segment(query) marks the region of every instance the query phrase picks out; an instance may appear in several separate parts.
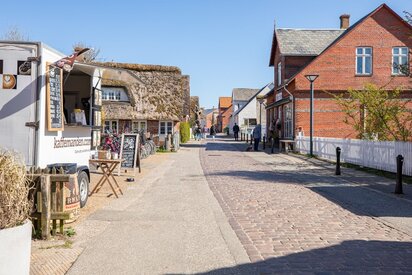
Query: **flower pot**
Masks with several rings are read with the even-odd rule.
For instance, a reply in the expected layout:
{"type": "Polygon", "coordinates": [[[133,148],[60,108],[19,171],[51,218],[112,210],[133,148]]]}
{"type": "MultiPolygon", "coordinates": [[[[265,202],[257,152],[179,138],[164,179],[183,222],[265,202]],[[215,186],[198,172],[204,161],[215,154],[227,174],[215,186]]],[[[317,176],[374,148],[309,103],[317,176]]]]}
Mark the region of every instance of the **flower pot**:
{"type": "Polygon", "coordinates": [[[26,220],[24,224],[19,226],[14,227],[0,230],[0,274],[29,274],[30,268],[31,244],[32,224],[30,220],[26,220]]]}
{"type": "Polygon", "coordinates": [[[103,150],[98,150],[98,159],[106,159],[107,153],[109,151],[103,150]]]}

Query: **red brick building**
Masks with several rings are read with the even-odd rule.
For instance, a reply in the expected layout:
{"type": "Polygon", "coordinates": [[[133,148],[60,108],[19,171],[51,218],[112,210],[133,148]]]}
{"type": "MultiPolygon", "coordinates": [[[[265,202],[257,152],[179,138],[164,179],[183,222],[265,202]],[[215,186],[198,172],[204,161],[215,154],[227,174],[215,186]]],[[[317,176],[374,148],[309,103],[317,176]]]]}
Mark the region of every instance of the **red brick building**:
{"type": "Polygon", "coordinates": [[[362,89],[365,84],[371,83],[389,90],[399,87],[403,88],[405,96],[412,97],[412,85],[411,78],[397,69],[393,64],[398,61],[410,68],[410,62],[412,43],[412,27],[391,9],[385,3],[349,27],[349,15],[341,15],[341,28],[328,30],[275,29],[273,39],[270,62],[270,66],[274,66],[274,77],[275,89],[267,95],[267,112],[268,122],[279,119],[281,126],[281,137],[293,139],[300,129],[305,136],[309,136],[310,112],[310,83],[304,75],[319,75],[314,84],[314,136],[322,137],[355,138],[356,134],[352,127],[343,122],[344,115],[331,96],[324,92],[337,93],[345,93],[349,88],[362,89]]]}
{"type": "Polygon", "coordinates": [[[221,132],[223,131],[225,127],[229,126],[230,122],[230,117],[232,114],[232,97],[219,97],[218,115],[217,118],[217,132],[221,132]]]}

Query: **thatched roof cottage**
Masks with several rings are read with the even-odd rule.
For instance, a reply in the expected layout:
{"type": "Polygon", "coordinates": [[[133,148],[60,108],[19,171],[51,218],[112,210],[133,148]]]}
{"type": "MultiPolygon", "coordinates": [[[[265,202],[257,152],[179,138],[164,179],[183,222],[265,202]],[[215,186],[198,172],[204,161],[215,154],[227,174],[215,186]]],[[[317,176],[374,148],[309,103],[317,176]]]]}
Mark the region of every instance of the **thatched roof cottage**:
{"type": "Polygon", "coordinates": [[[125,69],[129,71],[138,81],[130,83],[109,80],[105,80],[103,75],[102,86],[102,91],[104,126],[105,131],[121,133],[126,132],[136,132],[143,129],[154,135],[159,135],[160,139],[164,139],[165,134],[176,131],[179,122],[188,118],[190,109],[190,78],[186,75],[182,75],[181,70],[177,67],[171,66],[147,65],[123,63],[106,62],[98,64],[106,66],[125,69]]]}

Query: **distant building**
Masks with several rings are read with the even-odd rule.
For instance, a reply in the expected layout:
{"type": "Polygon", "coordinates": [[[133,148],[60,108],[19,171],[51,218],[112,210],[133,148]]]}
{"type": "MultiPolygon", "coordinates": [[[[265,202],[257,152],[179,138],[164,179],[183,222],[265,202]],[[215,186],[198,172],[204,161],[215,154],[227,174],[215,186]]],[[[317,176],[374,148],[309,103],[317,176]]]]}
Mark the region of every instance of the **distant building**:
{"type": "Polygon", "coordinates": [[[222,132],[224,128],[229,126],[230,124],[230,116],[232,112],[232,97],[219,97],[218,113],[217,120],[216,128],[217,132],[222,132]]]}
{"type": "Polygon", "coordinates": [[[211,109],[205,109],[204,113],[205,115],[205,125],[209,130],[212,125],[216,125],[217,122],[218,110],[217,108],[213,108],[211,109]]]}
{"type": "MultiPolygon", "coordinates": [[[[235,122],[234,117],[233,115],[238,112],[238,110],[243,108],[245,105],[247,103],[254,97],[259,90],[260,89],[240,88],[234,88],[232,91],[232,99],[233,111],[230,118],[230,123],[229,127],[230,133],[234,132],[232,130],[235,122]]],[[[256,124],[256,116],[250,118],[251,120],[250,122],[254,125],[253,128],[256,124]]],[[[243,121],[236,121],[236,122],[239,126],[239,123],[243,124],[243,121]]],[[[247,124],[249,124],[248,121],[247,124]]]]}
{"type": "Polygon", "coordinates": [[[272,90],[274,86],[272,82],[259,89],[260,90],[253,89],[254,93],[248,101],[244,103],[242,107],[232,114],[233,122],[233,126],[235,122],[240,128],[242,132],[250,133],[258,123],[262,125],[262,134],[266,136],[266,114],[265,107],[262,102],[261,106],[256,96],[264,96],[272,90]]]}

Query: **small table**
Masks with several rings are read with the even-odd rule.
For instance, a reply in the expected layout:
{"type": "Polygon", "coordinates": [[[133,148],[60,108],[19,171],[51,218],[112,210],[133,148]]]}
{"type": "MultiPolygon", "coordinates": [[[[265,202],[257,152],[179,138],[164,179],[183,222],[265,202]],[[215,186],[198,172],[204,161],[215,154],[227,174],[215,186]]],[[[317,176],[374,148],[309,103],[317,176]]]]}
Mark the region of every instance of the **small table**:
{"type": "Polygon", "coordinates": [[[90,196],[95,193],[98,193],[99,191],[106,181],[108,182],[112,190],[116,197],[117,198],[118,198],[118,194],[117,194],[116,190],[112,184],[111,179],[112,179],[119,192],[123,195],[123,193],[118,183],[112,174],[112,173],[116,168],[123,160],[123,159],[110,160],[108,159],[92,159],[88,162],[95,163],[101,167],[103,174],[101,178],[91,192],[89,196],[90,196]]]}
{"type": "MultiPolygon", "coordinates": [[[[285,144],[285,152],[288,153],[288,149],[290,144],[294,145],[295,143],[295,141],[293,140],[280,140],[279,143],[280,146],[279,147],[280,151],[279,149],[280,153],[282,150],[282,143],[285,144]]],[[[293,148],[294,150],[294,147],[293,148]]]]}

